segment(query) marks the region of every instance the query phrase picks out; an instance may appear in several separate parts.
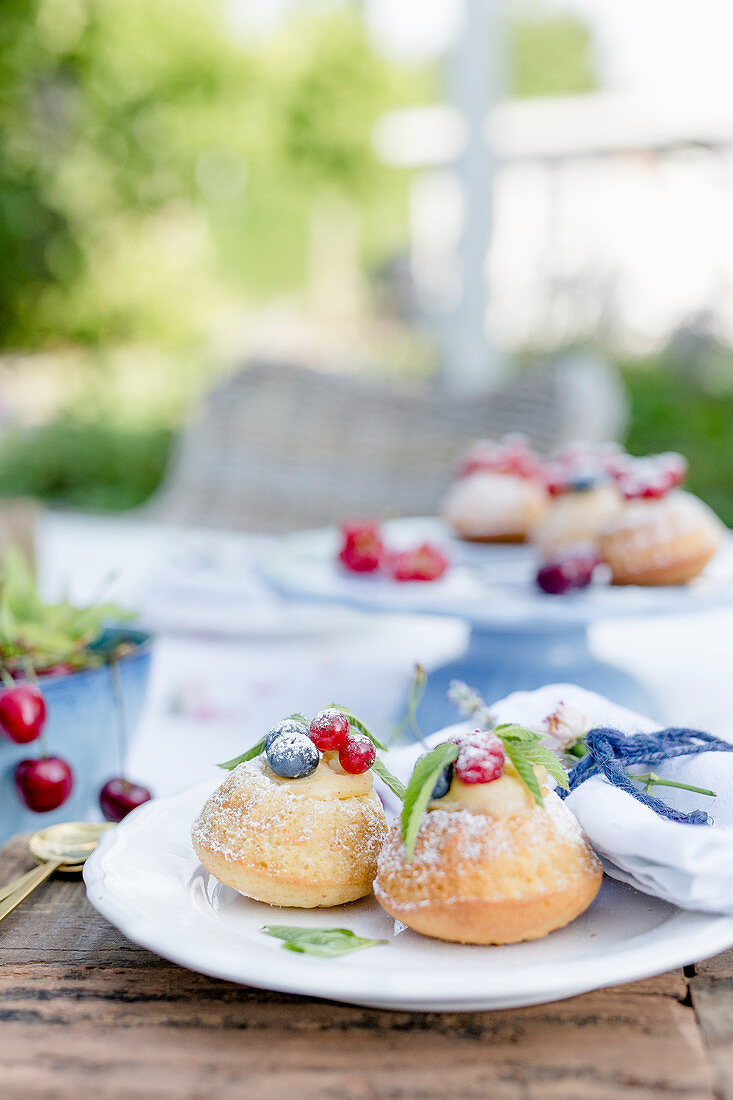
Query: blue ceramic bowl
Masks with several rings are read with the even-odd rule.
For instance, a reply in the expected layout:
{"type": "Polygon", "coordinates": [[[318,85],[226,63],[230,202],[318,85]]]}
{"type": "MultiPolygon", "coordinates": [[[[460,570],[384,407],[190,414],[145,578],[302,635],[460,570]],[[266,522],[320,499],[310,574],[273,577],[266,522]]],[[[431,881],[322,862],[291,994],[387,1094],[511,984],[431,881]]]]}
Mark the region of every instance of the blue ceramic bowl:
{"type": "MultiPolygon", "coordinates": [[[[39,742],[17,745],[0,736],[0,842],[18,831],[39,828],[59,821],[101,819],[98,802],[99,790],[106,780],[120,773],[118,723],[110,667],[104,666],[67,675],[45,677],[41,682],[47,708],[45,739],[49,755],[58,755],[69,763],[74,773],[74,787],[70,798],[59,809],[46,813],[34,813],[21,800],[14,786],[13,772],[20,759],[38,756],[39,742]]],[[[94,647],[102,651],[113,649],[121,642],[130,641],[136,648],[117,662],[128,733],[130,739],[141,715],[150,669],[152,645],[150,634],[120,626],[106,630],[94,647]]]]}

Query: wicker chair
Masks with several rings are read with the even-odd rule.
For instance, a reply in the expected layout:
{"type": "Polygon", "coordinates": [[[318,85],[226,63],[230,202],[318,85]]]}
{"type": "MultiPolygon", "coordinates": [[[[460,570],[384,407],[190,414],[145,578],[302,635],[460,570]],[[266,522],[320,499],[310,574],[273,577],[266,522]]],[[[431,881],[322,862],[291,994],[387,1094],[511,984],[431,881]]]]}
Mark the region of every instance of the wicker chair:
{"type": "Polygon", "coordinates": [[[351,515],[416,515],[433,513],[448,485],[456,456],[474,440],[520,430],[544,453],[577,438],[597,440],[617,437],[626,412],[620,381],[606,365],[594,360],[573,359],[538,370],[525,372],[500,389],[479,397],[459,397],[434,389],[399,389],[352,376],[327,374],[288,364],[253,362],[210,393],[183,434],[163,487],[145,511],[158,521],[264,532],[281,532],[332,523],[351,515]]]}

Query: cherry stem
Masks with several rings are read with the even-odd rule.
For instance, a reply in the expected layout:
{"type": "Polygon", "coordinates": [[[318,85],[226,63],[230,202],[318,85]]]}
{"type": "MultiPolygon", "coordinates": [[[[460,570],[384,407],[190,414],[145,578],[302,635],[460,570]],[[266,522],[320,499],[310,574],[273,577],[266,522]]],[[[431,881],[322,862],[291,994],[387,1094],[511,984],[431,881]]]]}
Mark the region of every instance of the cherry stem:
{"type": "Polygon", "coordinates": [[[39,687],[37,674],[32,659],[26,655],[22,659],[23,666],[27,680],[37,688],[39,687]]]}
{"type": "Polygon", "coordinates": [[[388,745],[397,736],[407,729],[411,731],[415,740],[425,746],[424,738],[417,719],[417,709],[425,693],[427,682],[427,674],[423,666],[418,663],[416,665],[408,697],[406,713],[403,719],[394,730],[392,734],[387,740],[388,745]]]}
{"type": "Polygon", "coordinates": [[[665,780],[653,772],[637,775],[630,775],[629,778],[641,782],[647,792],[654,786],[662,786],[684,790],[710,797],[717,797],[717,793],[709,789],[670,780],[665,780]]]}
{"type": "MultiPolygon", "coordinates": [[[[22,659],[23,666],[27,680],[38,690],[40,690],[38,679],[33,661],[28,655],[24,655],[22,659]]],[[[41,758],[46,758],[48,755],[45,733],[45,728],[42,728],[39,739],[39,750],[41,758]]]]}
{"type": "Polygon", "coordinates": [[[126,756],[128,743],[126,713],[119,669],[117,661],[111,660],[108,664],[114,701],[117,729],[117,744],[120,776],[122,779],[124,772],[124,764],[126,756]]]}
{"type": "Polygon", "coordinates": [[[0,676],[5,687],[9,689],[15,686],[15,682],[6,665],[4,663],[0,665],[0,676]]]}

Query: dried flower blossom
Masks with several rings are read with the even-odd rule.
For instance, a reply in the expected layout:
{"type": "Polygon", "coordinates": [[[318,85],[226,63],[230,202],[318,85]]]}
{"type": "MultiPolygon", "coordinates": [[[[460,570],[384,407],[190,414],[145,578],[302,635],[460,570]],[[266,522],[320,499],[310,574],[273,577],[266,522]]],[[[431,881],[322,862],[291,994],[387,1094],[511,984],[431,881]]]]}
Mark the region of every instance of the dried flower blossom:
{"type": "Polygon", "coordinates": [[[475,690],[462,681],[454,680],[450,683],[447,695],[449,702],[454,705],[461,716],[473,718],[482,730],[491,730],[496,724],[496,720],[482,696],[475,690]]]}
{"type": "Polygon", "coordinates": [[[564,751],[570,748],[585,736],[592,727],[592,723],[588,717],[579,710],[560,701],[554,711],[546,717],[537,730],[544,738],[549,747],[557,751],[564,751]]]}

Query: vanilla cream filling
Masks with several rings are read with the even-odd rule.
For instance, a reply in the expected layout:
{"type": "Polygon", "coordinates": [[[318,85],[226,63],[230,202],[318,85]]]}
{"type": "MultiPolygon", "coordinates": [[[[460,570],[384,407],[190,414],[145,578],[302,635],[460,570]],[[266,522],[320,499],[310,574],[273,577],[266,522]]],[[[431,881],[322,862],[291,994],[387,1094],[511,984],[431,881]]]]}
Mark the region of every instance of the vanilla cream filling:
{"type": "Polygon", "coordinates": [[[371,769],[359,775],[353,775],[343,770],[338,759],[338,751],[324,753],[315,771],[306,777],[298,779],[284,778],[275,774],[266,762],[263,766],[263,772],[273,784],[286,786],[295,794],[322,800],[337,799],[345,799],[367,795],[373,790],[371,769]]]}
{"type": "MultiPolygon", "coordinates": [[[[533,796],[518,777],[511,764],[507,761],[504,774],[498,779],[487,783],[473,784],[466,784],[454,774],[450,788],[443,798],[429,801],[428,809],[440,809],[450,812],[466,811],[498,818],[511,816],[532,810],[535,804],[533,796]]],[[[545,794],[547,777],[544,767],[533,768],[545,794]]]]}

